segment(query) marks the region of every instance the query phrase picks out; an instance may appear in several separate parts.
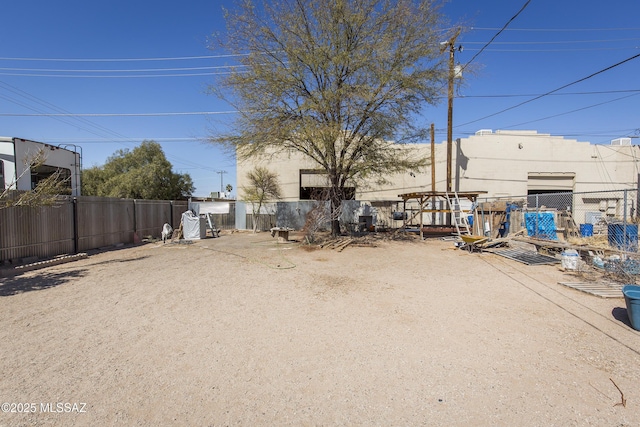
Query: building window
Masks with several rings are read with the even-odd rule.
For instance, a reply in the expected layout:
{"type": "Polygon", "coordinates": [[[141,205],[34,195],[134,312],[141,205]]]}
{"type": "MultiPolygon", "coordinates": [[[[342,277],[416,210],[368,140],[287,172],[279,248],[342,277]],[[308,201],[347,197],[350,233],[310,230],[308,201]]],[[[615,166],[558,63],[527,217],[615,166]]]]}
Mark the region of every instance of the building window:
{"type": "MultiPolygon", "coordinates": [[[[299,200],[328,200],[329,196],[330,183],[326,172],[322,170],[300,170],[299,200]]],[[[355,187],[345,187],[345,193],[343,196],[343,200],[355,200],[355,195],[356,191],[355,187]]]]}
{"type": "Polygon", "coordinates": [[[31,168],[31,190],[35,189],[40,182],[46,179],[52,175],[58,173],[59,175],[59,179],[64,183],[64,187],[68,188],[68,192],[64,194],[71,194],[71,173],[70,169],[62,168],[46,165],[40,165],[40,166],[31,168]]]}
{"type": "Polygon", "coordinates": [[[551,209],[573,211],[573,196],[566,194],[573,192],[575,181],[575,172],[528,172],[528,193],[527,203],[529,208],[538,208],[543,207],[551,209]]]}
{"type": "Polygon", "coordinates": [[[4,175],[4,161],[0,160],[0,190],[3,191],[7,188],[6,187],[4,175]]]}

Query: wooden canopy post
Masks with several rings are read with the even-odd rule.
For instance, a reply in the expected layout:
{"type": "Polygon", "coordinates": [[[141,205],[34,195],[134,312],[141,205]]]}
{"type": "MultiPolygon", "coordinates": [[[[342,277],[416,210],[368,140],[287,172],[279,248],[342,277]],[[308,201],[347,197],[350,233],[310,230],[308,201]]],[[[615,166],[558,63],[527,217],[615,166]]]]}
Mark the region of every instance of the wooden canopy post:
{"type": "Polygon", "coordinates": [[[435,225],[436,221],[436,211],[435,213],[436,205],[436,198],[435,194],[436,190],[436,185],[435,162],[435,130],[433,122],[431,125],[431,179],[432,183],[431,188],[433,195],[431,199],[431,204],[432,202],[431,208],[433,209],[432,216],[432,225],[435,225]]]}
{"type": "Polygon", "coordinates": [[[403,199],[403,230],[406,234],[407,221],[406,206],[406,199],[403,199]]]}
{"type": "MultiPolygon", "coordinates": [[[[420,206],[420,210],[417,212],[412,214],[410,218],[404,219],[405,230],[409,219],[411,221],[419,217],[420,219],[420,237],[424,238],[425,234],[423,227],[423,212],[442,213],[450,212],[447,206],[440,205],[440,207],[432,206],[429,210],[424,206],[429,200],[434,199],[436,200],[441,199],[447,200],[448,192],[436,192],[428,191],[426,192],[416,192],[400,194],[398,195],[403,201],[404,210],[406,213],[406,204],[407,200],[415,200],[419,202],[420,206]]],[[[457,192],[455,196],[468,198],[472,203],[476,201],[479,195],[487,192],[485,191],[466,192],[457,192]]]]}
{"type": "Polygon", "coordinates": [[[419,219],[420,217],[419,224],[419,233],[421,241],[424,240],[423,231],[423,219],[424,201],[425,199],[421,196],[419,200],[420,208],[420,212],[419,219]]]}

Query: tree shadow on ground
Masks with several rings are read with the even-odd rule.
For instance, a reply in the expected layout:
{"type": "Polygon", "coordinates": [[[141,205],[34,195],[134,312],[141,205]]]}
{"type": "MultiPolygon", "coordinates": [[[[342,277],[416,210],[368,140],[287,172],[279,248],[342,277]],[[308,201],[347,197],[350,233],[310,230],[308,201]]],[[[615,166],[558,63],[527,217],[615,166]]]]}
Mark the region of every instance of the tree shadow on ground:
{"type": "Polygon", "coordinates": [[[10,296],[32,291],[35,291],[52,288],[66,283],[78,278],[84,277],[87,273],[87,269],[79,269],[62,272],[45,272],[28,277],[17,276],[9,278],[5,278],[0,281],[0,297],[10,296]]]}
{"type": "Polygon", "coordinates": [[[623,307],[616,307],[612,310],[612,314],[615,319],[624,324],[630,327],[632,327],[629,318],[627,309],[623,307]]]}
{"type": "Polygon", "coordinates": [[[112,259],[110,260],[100,261],[92,263],[86,264],[87,267],[102,265],[114,264],[119,263],[123,263],[137,261],[145,259],[150,257],[147,255],[143,255],[145,256],[140,256],[133,258],[112,259]]]}

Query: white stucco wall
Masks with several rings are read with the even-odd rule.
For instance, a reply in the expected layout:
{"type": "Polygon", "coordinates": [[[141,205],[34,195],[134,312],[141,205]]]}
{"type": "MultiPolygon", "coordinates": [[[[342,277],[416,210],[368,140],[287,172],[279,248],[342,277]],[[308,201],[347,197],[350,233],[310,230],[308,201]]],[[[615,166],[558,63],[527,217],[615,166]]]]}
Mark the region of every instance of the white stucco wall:
{"type": "MultiPolygon", "coordinates": [[[[640,151],[637,146],[594,145],[589,143],[530,131],[497,131],[487,135],[477,135],[461,139],[454,144],[455,167],[453,187],[461,191],[486,190],[489,196],[512,196],[525,195],[533,185],[530,175],[575,176],[572,190],[576,192],[614,190],[629,188],[637,188],[637,168],[640,151]]],[[[568,191],[563,184],[556,191],[568,191]]]]}
{"type": "Polygon", "coordinates": [[[238,161],[236,170],[237,174],[236,180],[238,191],[238,200],[244,200],[243,193],[243,188],[249,185],[247,174],[258,166],[267,168],[268,170],[277,174],[283,198],[279,201],[296,201],[299,197],[299,191],[300,169],[319,169],[319,166],[309,159],[296,152],[291,152],[287,154],[276,156],[269,156],[259,159],[248,161],[238,161]]]}
{"type": "MultiPolygon", "coordinates": [[[[453,144],[452,175],[452,190],[473,192],[478,191],[487,192],[486,197],[522,196],[537,183],[529,177],[541,174],[542,182],[547,175],[554,176],[563,186],[557,191],[565,191],[567,183],[576,192],[637,189],[638,163],[640,156],[640,148],[636,146],[595,145],[585,142],[529,131],[495,131],[456,140],[453,144]]],[[[435,143],[435,163],[421,171],[412,171],[387,177],[391,184],[380,186],[371,184],[358,186],[356,199],[369,201],[398,200],[398,194],[432,190],[431,167],[435,167],[436,191],[446,191],[446,142],[435,143]]],[[[239,190],[247,183],[246,174],[256,165],[261,165],[278,174],[285,201],[297,200],[299,193],[299,170],[319,168],[309,160],[296,152],[283,156],[276,156],[260,161],[239,162],[237,166],[237,181],[239,190]]],[[[412,144],[404,147],[416,149],[415,155],[431,159],[431,144],[412,144]]],[[[242,190],[238,198],[242,201],[242,190]]]]}

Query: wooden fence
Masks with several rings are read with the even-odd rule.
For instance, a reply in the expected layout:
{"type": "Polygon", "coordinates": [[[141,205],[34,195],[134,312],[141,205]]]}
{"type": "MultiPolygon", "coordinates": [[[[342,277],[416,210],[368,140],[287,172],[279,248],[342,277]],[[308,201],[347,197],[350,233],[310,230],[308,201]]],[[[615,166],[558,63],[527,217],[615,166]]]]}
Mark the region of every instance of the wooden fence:
{"type": "Polygon", "coordinates": [[[235,219],[236,211],[236,206],[235,202],[229,202],[229,212],[222,214],[212,214],[213,219],[215,227],[219,229],[226,230],[231,230],[236,228],[236,223],[235,219]]]}
{"type": "Polygon", "coordinates": [[[148,236],[158,237],[165,222],[170,223],[175,229],[179,226],[182,213],[188,209],[188,201],[166,201],[105,198],[84,196],[65,199],[55,206],[31,207],[19,206],[0,208],[0,262],[5,265],[19,263],[26,258],[49,258],[59,255],[76,253],[121,243],[131,243],[148,236]]]}
{"type": "MultiPolygon", "coordinates": [[[[256,214],[257,222],[257,230],[264,231],[270,230],[271,228],[276,227],[276,214],[256,214]]],[[[253,229],[253,214],[246,214],[246,225],[247,229],[253,229]]]]}

